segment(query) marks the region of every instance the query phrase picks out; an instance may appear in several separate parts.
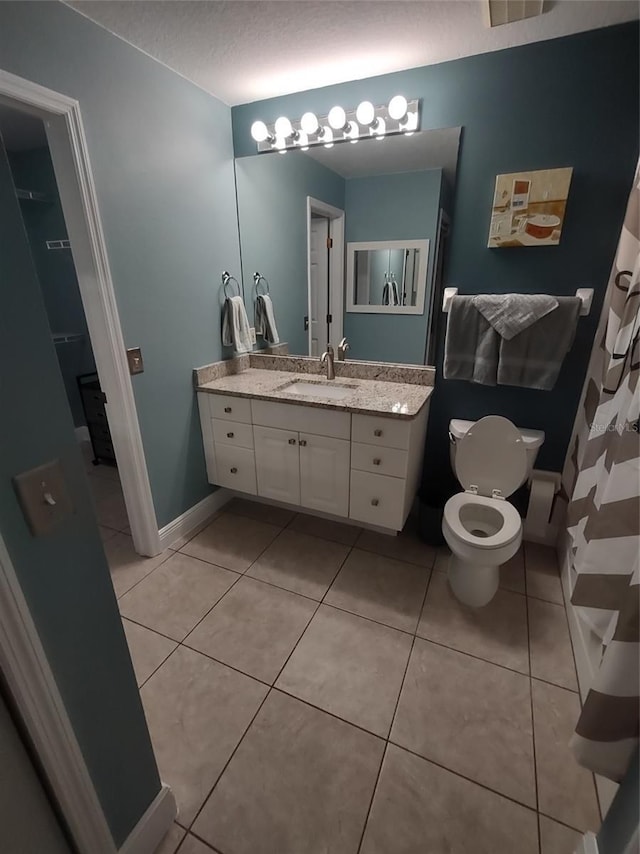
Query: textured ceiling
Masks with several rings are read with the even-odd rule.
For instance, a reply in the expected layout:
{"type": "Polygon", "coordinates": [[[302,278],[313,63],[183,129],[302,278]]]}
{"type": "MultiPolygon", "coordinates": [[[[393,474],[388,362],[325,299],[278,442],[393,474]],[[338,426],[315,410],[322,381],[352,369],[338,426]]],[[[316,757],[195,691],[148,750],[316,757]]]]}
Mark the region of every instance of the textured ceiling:
{"type": "Polygon", "coordinates": [[[639,18],[638,0],[546,0],[543,15],[492,28],[485,26],[486,7],[478,0],[447,0],[370,2],[366,0],[274,0],[230,0],[161,0],[69,0],[72,7],[201,86],[230,106],[341,82],[427,65],[620,23],[639,18]]]}

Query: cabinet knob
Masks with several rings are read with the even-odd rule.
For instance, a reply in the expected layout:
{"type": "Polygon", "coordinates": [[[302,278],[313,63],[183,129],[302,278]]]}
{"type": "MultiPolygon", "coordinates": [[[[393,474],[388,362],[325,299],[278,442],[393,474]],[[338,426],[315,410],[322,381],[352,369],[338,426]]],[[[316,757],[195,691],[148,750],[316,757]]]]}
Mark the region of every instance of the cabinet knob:
{"type": "Polygon", "coordinates": [[[234,433],[233,432],[229,432],[226,434],[228,438],[232,438],[234,437],[234,433]]]}
{"type": "Polygon", "coordinates": [[[224,410],[225,413],[230,413],[232,412],[232,408],[230,407],[225,407],[224,410]]]}
{"type": "Polygon", "coordinates": [[[373,460],[373,464],[377,466],[379,466],[381,463],[381,459],[379,458],[374,458],[373,460]]]}
{"type": "Polygon", "coordinates": [[[288,441],[289,444],[291,445],[295,445],[296,443],[296,439],[294,438],[290,438],[288,441]]]}
{"type": "Polygon", "coordinates": [[[384,432],[380,429],[376,429],[375,431],[374,429],[374,436],[377,437],[382,437],[383,433],[384,432]]]}
{"type": "Polygon", "coordinates": [[[299,443],[300,446],[304,446],[303,447],[307,445],[307,441],[305,440],[300,440],[299,443]]]}
{"type": "Polygon", "coordinates": [[[237,467],[232,467],[230,470],[231,473],[233,474],[237,473],[237,467]]]}
{"type": "Polygon", "coordinates": [[[371,501],[371,505],[374,506],[378,506],[379,504],[379,499],[375,498],[374,497],[371,501]]]}

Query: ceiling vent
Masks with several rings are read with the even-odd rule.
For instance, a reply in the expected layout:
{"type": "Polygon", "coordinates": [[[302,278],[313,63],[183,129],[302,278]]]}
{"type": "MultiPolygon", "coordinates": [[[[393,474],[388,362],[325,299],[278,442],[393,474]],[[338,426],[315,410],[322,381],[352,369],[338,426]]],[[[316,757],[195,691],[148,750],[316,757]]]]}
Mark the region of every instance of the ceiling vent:
{"type": "Polygon", "coordinates": [[[493,27],[513,22],[540,15],[543,11],[544,0],[485,0],[485,6],[487,25],[493,27]]]}

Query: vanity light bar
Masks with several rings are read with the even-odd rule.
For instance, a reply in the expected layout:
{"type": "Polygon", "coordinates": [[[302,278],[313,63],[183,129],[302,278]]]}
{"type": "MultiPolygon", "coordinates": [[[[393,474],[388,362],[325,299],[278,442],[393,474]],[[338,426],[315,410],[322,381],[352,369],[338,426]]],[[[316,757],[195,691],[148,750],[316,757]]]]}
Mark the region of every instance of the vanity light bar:
{"type": "Polygon", "coordinates": [[[324,145],[329,148],[335,143],[351,142],[355,143],[360,139],[373,137],[380,140],[389,135],[405,134],[410,135],[420,128],[420,99],[407,100],[401,94],[392,98],[388,105],[375,106],[367,101],[360,103],[356,109],[348,110],[336,105],[325,116],[317,116],[309,111],[296,121],[284,116],[269,124],[259,120],[251,125],[251,134],[256,143],[259,152],[276,151],[283,153],[290,149],[306,150],[312,146],[324,145]]]}

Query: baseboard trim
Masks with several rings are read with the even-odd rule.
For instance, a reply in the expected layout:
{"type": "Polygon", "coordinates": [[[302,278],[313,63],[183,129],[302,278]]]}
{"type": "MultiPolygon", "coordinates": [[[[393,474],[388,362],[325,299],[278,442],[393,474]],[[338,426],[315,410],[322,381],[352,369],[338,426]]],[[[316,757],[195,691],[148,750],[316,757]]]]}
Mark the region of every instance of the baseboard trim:
{"type": "Polygon", "coordinates": [[[162,788],[143,815],[120,848],[118,854],[149,854],[157,849],[177,816],[177,805],[173,794],[169,786],[162,784],[162,788]]]}
{"type": "Polygon", "coordinates": [[[232,492],[224,488],[220,488],[207,496],[175,519],[159,530],[160,545],[162,549],[169,547],[178,539],[188,534],[203,523],[234,497],[232,492]]]}
{"type": "Polygon", "coordinates": [[[90,441],[90,436],[88,428],[86,425],[84,425],[75,428],[75,434],[77,442],[81,443],[85,441],[90,441]]]}
{"type": "Polygon", "coordinates": [[[599,849],[596,836],[591,832],[587,832],[581,839],[574,854],[599,854],[599,849]]]}

